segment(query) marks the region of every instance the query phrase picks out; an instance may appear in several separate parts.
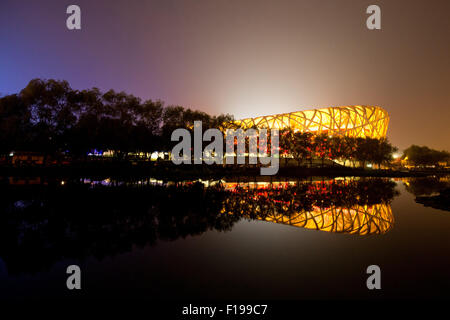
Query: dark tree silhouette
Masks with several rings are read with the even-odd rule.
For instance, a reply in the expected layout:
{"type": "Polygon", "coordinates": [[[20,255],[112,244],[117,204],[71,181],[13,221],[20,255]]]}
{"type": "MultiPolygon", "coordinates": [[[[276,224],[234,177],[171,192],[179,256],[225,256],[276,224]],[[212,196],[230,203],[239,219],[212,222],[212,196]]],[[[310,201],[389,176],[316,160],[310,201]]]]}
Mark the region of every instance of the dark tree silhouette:
{"type": "Polygon", "coordinates": [[[211,116],[205,113],[177,106],[164,107],[163,101],[158,100],[154,101],[150,100],[143,101],[139,98],[129,94],[112,90],[103,93],[97,88],[82,90],[73,90],[67,81],[34,79],[18,94],[0,97],[0,153],[6,154],[12,151],[37,151],[47,154],[67,153],[75,157],[82,157],[92,150],[113,150],[117,158],[123,158],[130,152],[136,153],[141,152],[168,151],[173,147],[170,138],[172,131],[178,128],[191,129],[195,120],[202,121],[204,128],[219,127],[225,122],[234,120],[232,116],[228,115],[211,116]]]}

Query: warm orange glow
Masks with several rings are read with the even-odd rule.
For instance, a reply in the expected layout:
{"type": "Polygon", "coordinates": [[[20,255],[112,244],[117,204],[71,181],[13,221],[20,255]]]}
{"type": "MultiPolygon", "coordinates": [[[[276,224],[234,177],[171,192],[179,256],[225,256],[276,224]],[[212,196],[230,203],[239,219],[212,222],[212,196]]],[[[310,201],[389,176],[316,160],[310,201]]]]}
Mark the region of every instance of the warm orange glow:
{"type": "Polygon", "coordinates": [[[390,230],[393,226],[394,220],[391,208],[389,204],[376,204],[369,206],[354,206],[347,208],[339,207],[325,208],[314,207],[314,211],[303,211],[293,215],[274,214],[263,218],[261,220],[304,228],[329,232],[355,234],[361,235],[376,234],[383,234],[390,230]]]}
{"type": "MultiPolygon", "coordinates": [[[[285,190],[298,184],[296,181],[279,181],[275,182],[263,181],[243,182],[226,182],[222,184],[226,190],[235,193],[236,197],[228,199],[228,205],[224,205],[221,213],[239,214],[249,219],[255,219],[297,227],[329,232],[363,235],[383,234],[389,231],[394,225],[394,218],[390,204],[386,202],[367,205],[353,203],[346,205],[325,207],[313,205],[310,210],[299,209],[291,210],[295,202],[293,198],[296,192],[287,191],[284,200],[272,198],[272,192],[285,190]],[[233,203],[237,203],[238,212],[234,208],[233,203]]],[[[314,188],[326,191],[333,179],[329,181],[316,181],[311,183],[314,188]]],[[[304,200],[307,201],[307,193],[304,200]]]]}
{"type": "Polygon", "coordinates": [[[245,129],[257,127],[257,128],[280,129],[289,127],[295,130],[306,132],[312,132],[317,134],[326,133],[330,135],[338,135],[356,137],[367,137],[380,139],[386,137],[389,120],[388,112],[380,107],[374,106],[339,106],[305,111],[301,111],[284,114],[272,115],[253,118],[249,118],[235,121],[236,124],[245,129]]]}

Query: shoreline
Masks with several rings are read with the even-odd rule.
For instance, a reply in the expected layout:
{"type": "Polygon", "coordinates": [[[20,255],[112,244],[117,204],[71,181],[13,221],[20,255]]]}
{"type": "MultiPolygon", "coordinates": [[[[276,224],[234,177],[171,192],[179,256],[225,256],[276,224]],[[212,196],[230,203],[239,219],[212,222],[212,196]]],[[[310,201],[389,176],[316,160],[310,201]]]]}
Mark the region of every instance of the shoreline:
{"type": "MultiPolygon", "coordinates": [[[[127,163],[83,163],[78,165],[50,166],[30,166],[22,167],[0,166],[0,177],[30,177],[47,176],[76,177],[129,177],[127,178],[150,176],[167,180],[180,180],[204,178],[217,179],[228,177],[260,176],[260,168],[256,166],[250,166],[238,165],[231,166],[209,165],[177,165],[162,163],[147,165],[127,163]]],[[[450,175],[450,170],[410,170],[368,169],[345,167],[280,167],[278,173],[272,176],[261,176],[271,180],[278,177],[309,177],[314,176],[337,177],[359,176],[360,177],[412,177],[445,176],[450,175]]]]}

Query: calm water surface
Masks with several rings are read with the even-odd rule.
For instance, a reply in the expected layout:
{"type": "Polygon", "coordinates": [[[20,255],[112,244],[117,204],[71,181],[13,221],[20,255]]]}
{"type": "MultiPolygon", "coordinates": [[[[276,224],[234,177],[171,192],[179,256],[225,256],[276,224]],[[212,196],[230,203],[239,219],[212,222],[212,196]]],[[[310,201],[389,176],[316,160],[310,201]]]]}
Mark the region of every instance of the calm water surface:
{"type": "Polygon", "coordinates": [[[170,183],[148,179],[133,182],[115,181],[108,179],[21,179],[3,178],[0,217],[0,298],[61,298],[77,296],[96,298],[142,297],[164,299],[206,298],[223,299],[409,298],[450,298],[450,212],[425,206],[415,202],[416,195],[431,195],[449,187],[448,178],[391,180],[387,179],[333,179],[318,178],[307,181],[286,180],[271,184],[267,181],[225,182],[170,183]],[[82,291],[75,292],[66,289],[66,267],[72,264],[80,265],[82,272],[82,291]],[[366,267],[372,264],[379,265],[382,273],[382,291],[369,291],[366,287],[366,267]]]}

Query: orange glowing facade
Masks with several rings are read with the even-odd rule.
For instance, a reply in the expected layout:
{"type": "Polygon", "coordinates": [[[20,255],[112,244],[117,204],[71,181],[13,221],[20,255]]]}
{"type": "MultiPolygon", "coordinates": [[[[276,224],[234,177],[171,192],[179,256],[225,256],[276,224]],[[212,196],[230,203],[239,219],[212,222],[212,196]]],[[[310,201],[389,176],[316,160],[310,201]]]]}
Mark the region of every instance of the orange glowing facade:
{"type": "Polygon", "coordinates": [[[295,131],[308,132],[316,134],[326,133],[330,135],[337,135],[355,137],[367,137],[380,139],[386,137],[389,120],[389,115],[383,108],[376,106],[339,106],[303,111],[250,118],[235,121],[235,124],[245,129],[254,128],[278,129],[291,128],[295,131]]]}
{"type": "Polygon", "coordinates": [[[356,234],[360,235],[383,234],[387,232],[392,228],[394,221],[392,210],[389,204],[376,204],[371,206],[363,205],[364,206],[357,205],[351,206],[347,208],[343,207],[321,208],[315,207],[313,211],[303,211],[293,215],[274,214],[266,216],[261,220],[309,229],[338,233],[356,234]]]}
{"type": "MultiPolygon", "coordinates": [[[[302,209],[294,189],[290,189],[298,184],[294,181],[287,182],[248,182],[244,183],[226,182],[222,186],[236,196],[227,198],[221,213],[242,215],[243,217],[296,227],[328,232],[361,235],[373,235],[386,233],[394,226],[394,216],[389,202],[382,202],[374,204],[347,203],[346,205],[335,206],[331,205],[327,206],[312,205],[308,210],[302,209]]],[[[309,184],[309,190],[319,190],[319,193],[305,193],[307,198],[314,203],[315,196],[318,200],[326,194],[330,195],[333,183],[317,181],[309,184]]]]}

